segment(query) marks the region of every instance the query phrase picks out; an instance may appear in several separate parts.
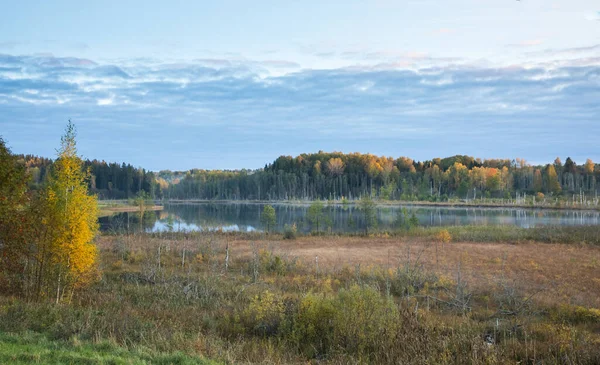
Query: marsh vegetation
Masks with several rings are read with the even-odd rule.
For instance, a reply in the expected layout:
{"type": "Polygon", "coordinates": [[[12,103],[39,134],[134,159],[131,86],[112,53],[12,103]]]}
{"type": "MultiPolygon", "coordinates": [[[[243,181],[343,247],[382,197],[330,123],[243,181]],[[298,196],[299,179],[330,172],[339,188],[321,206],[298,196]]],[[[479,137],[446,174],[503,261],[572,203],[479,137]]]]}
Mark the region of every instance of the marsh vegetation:
{"type": "MultiPolygon", "coordinates": [[[[2,144],[0,170],[3,180],[0,195],[0,361],[11,363],[110,363],[207,364],[211,363],[442,364],[600,364],[600,228],[596,211],[465,210],[452,216],[463,224],[434,224],[448,213],[441,208],[411,208],[377,207],[377,194],[365,194],[353,204],[345,202],[338,205],[317,201],[301,206],[269,204],[168,205],[165,212],[152,211],[154,198],[142,190],[130,200],[134,211],[109,218],[121,226],[97,224],[97,199],[88,193],[88,171],[76,153],[73,127],[70,123],[47,182],[34,189],[27,182],[27,169],[2,144]],[[556,219],[560,224],[539,224],[556,219]]],[[[336,160],[328,168],[340,172],[344,165],[336,160]]]]}

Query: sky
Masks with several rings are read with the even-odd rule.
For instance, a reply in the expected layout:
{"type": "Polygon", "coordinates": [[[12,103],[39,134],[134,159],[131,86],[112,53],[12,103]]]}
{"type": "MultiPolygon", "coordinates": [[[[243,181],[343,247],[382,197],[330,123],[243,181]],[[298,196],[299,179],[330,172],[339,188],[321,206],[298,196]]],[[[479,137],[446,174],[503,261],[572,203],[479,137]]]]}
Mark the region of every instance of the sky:
{"type": "Polygon", "coordinates": [[[14,152],[54,157],[68,118],[77,125],[79,153],[85,158],[128,163],[156,171],[160,170],[260,168],[279,156],[324,151],[358,152],[420,160],[463,154],[484,158],[523,158],[538,165],[569,156],[581,164],[588,158],[600,162],[600,3],[596,0],[408,0],[200,1],[14,1],[0,0],[0,135],[14,152]]]}

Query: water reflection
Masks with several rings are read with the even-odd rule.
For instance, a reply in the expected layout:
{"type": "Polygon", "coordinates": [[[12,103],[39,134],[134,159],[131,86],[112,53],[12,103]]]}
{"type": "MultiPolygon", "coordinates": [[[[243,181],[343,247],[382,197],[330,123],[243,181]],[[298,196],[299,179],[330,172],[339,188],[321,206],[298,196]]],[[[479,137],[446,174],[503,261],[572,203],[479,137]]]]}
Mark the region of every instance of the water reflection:
{"type": "MultiPolygon", "coordinates": [[[[111,232],[141,232],[217,230],[230,231],[262,231],[260,218],[264,204],[176,204],[166,205],[163,212],[146,212],[140,221],[139,213],[126,213],[100,218],[101,231],[111,232]]],[[[377,209],[378,224],[380,229],[389,230],[396,228],[401,224],[401,209],[405,208],[411,216],[414,212],[421,226],[488,225],[509,225],[528,228],[528,227],[561,225],[565,226],[580,225],[600,225],[600,212],[592,211],[564,211],[521,209],[453,207],[428,207],[406,206],[404,207],[382,207],[377,209]]],[[[364,219],[356,206],[337,206],[325,206],[326,224],[321,229],[336,232],[355,232],[364,229],[364,219]]],[[[276,229],[282,231],[285,225],[295,224],[300,232],[309,232],[312,228],[306,217],[308,205],[275,204],[277,219],[276,229]]]]}

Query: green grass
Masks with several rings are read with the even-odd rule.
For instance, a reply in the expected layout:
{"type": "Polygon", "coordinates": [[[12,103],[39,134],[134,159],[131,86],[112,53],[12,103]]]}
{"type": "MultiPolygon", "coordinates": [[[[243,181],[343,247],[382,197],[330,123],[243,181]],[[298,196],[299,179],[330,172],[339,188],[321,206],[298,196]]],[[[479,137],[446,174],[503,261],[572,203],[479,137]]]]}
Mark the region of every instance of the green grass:
{"type": "Polygon", "coordinates": [[[89,343],[81,343],[75,338],[68,342],[64,341],[53,341],[41,334],[30,332],[19,333],[21,334],[0,333],[0,364],[7,364],[130,364],[217,364],[213,362],[198,358],[187,356],[181,353],[154,353],[149,350],[141,348],[129,350],[106,341],[95,344],[89,343]]]}

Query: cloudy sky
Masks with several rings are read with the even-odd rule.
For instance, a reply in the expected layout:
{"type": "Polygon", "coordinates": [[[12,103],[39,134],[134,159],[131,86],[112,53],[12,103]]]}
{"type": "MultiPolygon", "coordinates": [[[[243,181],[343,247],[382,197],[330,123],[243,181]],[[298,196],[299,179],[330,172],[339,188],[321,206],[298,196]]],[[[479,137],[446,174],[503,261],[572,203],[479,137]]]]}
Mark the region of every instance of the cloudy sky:
{"type": "Polygon", "coordinates": [[[201,168],[258,168],[280,155],[293,155],[320,150],[369,153],[422,160],[464,153],[483,158],[523,158],[538,164],[569,156],[581,163],[588,157],[600,162],[600,3],[596,0],[416,0],[192,1],[120,1],[0,1],[0,133],[15,153],[29,153],[53,157],[68,118],[77,123],[79,150],[84,157],[127,162],[153,170],[201,168]]]}

